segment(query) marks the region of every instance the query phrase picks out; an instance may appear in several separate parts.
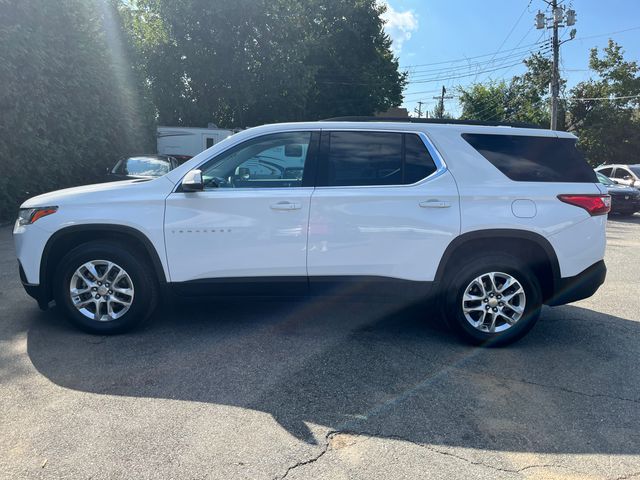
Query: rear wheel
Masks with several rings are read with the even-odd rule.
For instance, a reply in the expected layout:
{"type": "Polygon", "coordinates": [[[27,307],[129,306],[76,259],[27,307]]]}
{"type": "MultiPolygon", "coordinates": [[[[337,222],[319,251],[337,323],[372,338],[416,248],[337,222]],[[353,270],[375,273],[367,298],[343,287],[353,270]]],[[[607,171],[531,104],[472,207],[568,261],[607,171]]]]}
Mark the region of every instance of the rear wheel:
{"type": "Polygon", "coordinates": [[[497,346],[509,344],[521,338],[533,327],[540,314],[542,298],[539,282],[531,270],[523,262],[512,256],[499,254],[466,262],[457,272],[450,274],[447,286],[445,312],[448,323],[464,340],[476,345],[497,346]]]}
{"type": "Polygon", "coordinates": [[[61,260],[54,278],[56,303],[74,324],[87,332],[101,334],[113,334],[127,331],[139,325],[151,315],[157,303],[157,284],[148,265],[142,260],[144,256],[124,245],[104,242],[92,242],[81,245],[70,252],[61,260]]]}

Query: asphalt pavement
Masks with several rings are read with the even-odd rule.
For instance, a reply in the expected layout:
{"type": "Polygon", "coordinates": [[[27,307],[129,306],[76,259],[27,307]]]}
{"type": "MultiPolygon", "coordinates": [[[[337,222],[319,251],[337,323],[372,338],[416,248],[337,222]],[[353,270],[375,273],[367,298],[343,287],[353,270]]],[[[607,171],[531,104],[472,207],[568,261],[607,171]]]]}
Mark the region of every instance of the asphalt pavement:
{"type": "Polygon", "coordinates": [[[372,479],[567,478],[628,479],[640,476],[640,215],[631,219],[613,218],[608,224],[607,281],[594,297],[571,305],[545,309],[536,328],[518,344],[502,349],[478,349],[461,344],[429,309],[420,306],[326,298],[310,300],[217,301],[163,308],[144,331],[113,337],[90,336],[74,329],[54,310],[42,313],[19,284],[10,228],[0,228],[0,478],[147,479],[372,479]]]}

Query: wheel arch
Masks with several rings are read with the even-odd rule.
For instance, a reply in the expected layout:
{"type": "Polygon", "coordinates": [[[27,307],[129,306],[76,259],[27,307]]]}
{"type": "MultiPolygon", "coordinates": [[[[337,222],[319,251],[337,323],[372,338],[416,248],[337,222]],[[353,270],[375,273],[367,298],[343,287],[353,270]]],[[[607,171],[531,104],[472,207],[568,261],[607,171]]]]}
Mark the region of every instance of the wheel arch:
{"type": "Polygon", "coordinates": [[[53,296],[52,279],[61,258],[70,250],[85,243],[96,240],[108,240],[124,242],[137,249],[146,256],[161,287],[166,286],[167,282],[165,271],[158,252],[151,241],[144,233],[137,229],[129,226],[109,224],[85,224],[66,227],[55,232],[49,239],[44,247],[40,265],[40,283],[41,287],[39,303],[41,307],[46,307],[53,296]]]}
{"type": "Polygon", "coordinates": [[[540,281],[544,301],[552,298],[556,290],[560,277],[560,269],[558,259],[554,249],[548,240],[541,235],[531,231],[516,229],[490,229],[467,232],[457,237],[449,244],[440,260],[436,273],[435,281],[441,285],[449,269],[453,268],[470,255],[480,251],[490,251],[507,252],[516,256],[526,254],[533,270],[540,281]]]}

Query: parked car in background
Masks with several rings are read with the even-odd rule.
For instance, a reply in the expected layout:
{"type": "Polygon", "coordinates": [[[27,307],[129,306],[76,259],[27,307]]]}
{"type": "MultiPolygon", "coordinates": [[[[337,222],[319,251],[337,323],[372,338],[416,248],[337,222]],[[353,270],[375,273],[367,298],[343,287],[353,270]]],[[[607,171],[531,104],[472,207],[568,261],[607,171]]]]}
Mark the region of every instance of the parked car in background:
{"type": "Polygon", "coordinates": [[[611,213],[616,213],[622,215],[632,215],[640,210],[640,190],[634,188],[626,185],[617,184],[612,180],[599,172],[595,172],[600,183],[606,186],[612,202],[611,209],[611,213]]]}
{"type": "Polygon", "coordinates": [[[157,128],[157,150],[158,154],[170,155],[182,161],[184,161],[194,156],[216,144],[233,134],[233,130],[214,128],[168,127],[161,126],[157,128]]]}
{"type": "Polygon", "coordinates": [[[640,190],[640,164],[628,165],[617,164],[615,165],[601,165],[594,170],[608,177],[618,184],[630,186],[640,190]]]}
{"type": "Polygon", "coordinates": [[[165,155],[153,155],[139,155],[120,159],[112,169],[107,171],[107,181],[113,181],[133,179],[147,179],[159,177],[179,166],[181,162],[171,156],[165,155]]]}

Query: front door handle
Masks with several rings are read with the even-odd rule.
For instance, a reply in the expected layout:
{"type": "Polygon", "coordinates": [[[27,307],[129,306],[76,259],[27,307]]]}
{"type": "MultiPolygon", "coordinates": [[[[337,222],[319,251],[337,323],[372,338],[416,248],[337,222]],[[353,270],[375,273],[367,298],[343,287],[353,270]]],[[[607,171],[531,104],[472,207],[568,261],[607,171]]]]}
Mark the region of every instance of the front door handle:
{"type": "Polygon", "coordinates": [[[295,202],[282,201],[280,202],[274,203],[270,205],[270,208],[274,210],[294,210],[301,209],[302,207],[301,203],[295,202]]]}
{"type": "Polygon", "coordinates": [[[447,208],[451,206],[451,202],[446,201],[434,200],[427,200],[429,201],[424,201],[419,203],[419,206],[423,208],[447,208]]]}

